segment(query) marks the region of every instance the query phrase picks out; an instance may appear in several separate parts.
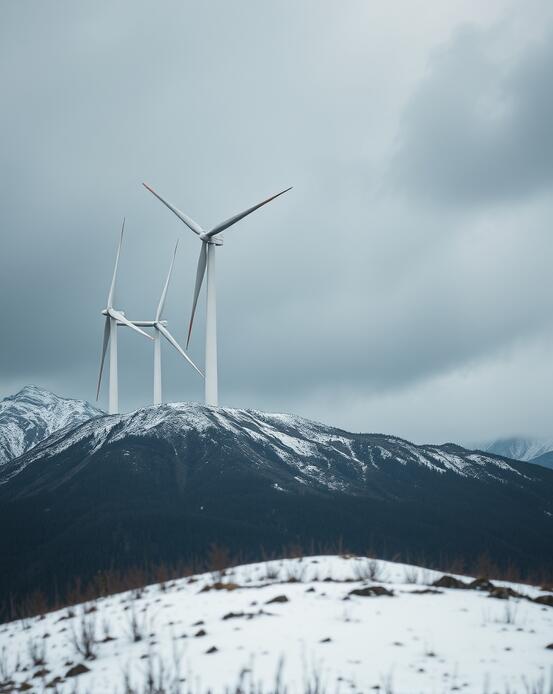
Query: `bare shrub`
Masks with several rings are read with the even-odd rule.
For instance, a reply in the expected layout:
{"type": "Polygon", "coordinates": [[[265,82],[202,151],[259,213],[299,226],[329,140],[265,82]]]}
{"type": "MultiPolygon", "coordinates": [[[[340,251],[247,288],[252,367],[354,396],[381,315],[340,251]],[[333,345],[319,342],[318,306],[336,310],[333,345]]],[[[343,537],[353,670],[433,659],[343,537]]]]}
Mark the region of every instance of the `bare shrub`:
{"type": "Polygon", "coordinates": [[[225,575],[225,570],[233,563],[230,556],[228,549],[219,545],[212,543],[209,548],[207,556],[207,563],[215,577],[214,580],[225,575]]]}
{"type": "Polygon", "coordinates": [[[135,601],[138,600],[142,598],[145,592],[145,588],[144,587],[140,587],[131,591],[131,600],[135,601]]]}
{"type": "Polygon", "coordinates": [[[292,583],[296,583],[303,582],[306,570],[306,566],[297,561],[290,561],[286,566],[286,578],[287,582],[292,583]]]}
{"type": "Polygon", "coordinates": [[[275,580],[279,578],[280,572],[280,566],[275,562],[265,562],[265,576],[266,580],[275,580]]]}
{"type": "Polygon", "coordinates": [[[405,584],[419,584],[419,569],[413,566],[409,566],[405,568],[404,579],[405,584]]]}
{"type": "Polygon", "coordinates": [[[164,694],[168,692],[169,680],[168,675],[165,669],[164,662],[161,658],[157,658],[155,662],[153,658],[149,656],[147,663],[147,667],[145,679],[145,687],[143,690],[143,694],[164,694]]]}
{"type": "Polygon", "coordinates": [[[394,673],[390,672],[385,675],[381,676],[381,681],[382,685],[381,688],[384,694],[394,694],[393,679],[393,674],[394,673]]]}
{"type": "Polygon", "coordinates": [[[431,571],[427,569],[422,569],[421,574],[420,580],[421,584],[426,585],[430,585],[433,579],[433,575],[431,571]]]}
{"type": "Polygon", "coordinates": [[[44,666],[46,662],[46,643],[44,639],[35,639],[31,638],[28,642],[27,647],[29,658],[33,667],[44,666]]]}
{"type": "Polygon", "coordinates": [[[382,581],[386,580],[386,574],[381,564],[378,560],[366,558],[356,560],[353,566],[353,573],[356,580],[363,581],[369,580],[374,581],[382,581]]]}
{"type": "Polygon", "coordinates": [[[139,676],[140,680],[133,682],[130,671],[128,667],[123,673],[123,694],[181,694],[182,688],[180,674],[180,664],[175,668],[174,672],[170,672],[164,660],[160,656],[154,659],[150,653],[148,656],[146,667],[139,676]]]}
{"type": "Polygon", "coordinates": [[[13,674],[13,670],[9,656],[8,652],[5,646],[0,650],[0,684],[5,683],[11,680],[13,674]]]}
{"type": "Polygon", "coordinates": [[[516,624],[517,618],[518,608],[517,604],[509,600],[508,599],[505,603],[502,616],[496,620],[499,623],[505,624],[512,625],[516,624]]]}
{"type": "Polygon", "coordinates": [[[314,669],[310,675],[306,680],[304,687],[304,694],[325,694],[327,690],[323,682],[322,676],[319,670],[314,669]]]}
{"type": "Polygon", "coordinates": [[[110,641],[114,639],[111,632],[111,625],[109,620],[106,615],[102,619],[102,631],[103,641],[110,641]]]}
{"type": "Polygon", "coordinates": [[[522,678],[522,682],[525,694],[553,694],[553,667],[549,677],[549,683],[547,683],[545,675],[541,674],[536,680],[532,681],[528,680],[525,675],[522,678]]]}
{"type": "Polygon", "coordinates": [[[75,625],[74,621],[71,625],[70,643],[76,653],[88,660],[95,659],[97,651],[96,628],[96,613],[94,612],[87,614],[83,608],[75,625]]]}
{"type": "Polygon", "coordinates": [[[129,636],[132,642],[135,643],[142,641],[148,634],[148,614],[146,608],[142,617],[139,617],[134,604],[132,604],[130,609],[127,614],[127,628],[129,636]]]}

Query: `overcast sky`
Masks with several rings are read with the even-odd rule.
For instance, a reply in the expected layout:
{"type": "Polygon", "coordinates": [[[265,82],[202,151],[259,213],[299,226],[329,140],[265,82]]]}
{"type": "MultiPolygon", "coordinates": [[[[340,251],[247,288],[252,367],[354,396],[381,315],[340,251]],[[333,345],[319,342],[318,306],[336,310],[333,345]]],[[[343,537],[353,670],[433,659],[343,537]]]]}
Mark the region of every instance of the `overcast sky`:
{"type": "MultiPolygon", "coordinates": [[[[128,220],[115,305],[132,318],[152,319],[176,239],[181,241],[165,314],[172,332],[184,342],[199,247],[198,239],[140,185],[145,180],[206,227],[290,185],[294,189],[227,232],[218,259],[220,404],[297,413],[351,430],[393,433],[419,442],[476,441],[511,434],[553,435],[553,5],[545,0],[389,0],[308,0],[128,1],[20,0],[0,3],[0,207],[1,397],[33,382],[65,395],[94,401],[105,305],[122,216],[128,220]]],[[[152,402],[152,345],[145,338],[120,330],[120,405],[127,410],[152,402]]],[[[164,394],[167,400],[202,400],[202,381],[168,345],[164,346],[164,394]]],[[[190,354],[203,364],[203,293],[190,354]]]]}

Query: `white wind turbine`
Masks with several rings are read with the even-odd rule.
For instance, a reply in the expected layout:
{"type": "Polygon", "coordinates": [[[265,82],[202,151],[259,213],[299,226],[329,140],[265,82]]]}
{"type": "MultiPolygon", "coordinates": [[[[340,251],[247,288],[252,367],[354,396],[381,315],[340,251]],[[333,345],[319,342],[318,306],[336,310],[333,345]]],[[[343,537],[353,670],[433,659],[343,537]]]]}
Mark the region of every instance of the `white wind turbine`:
{"type": "Polygon", "coordinates": [[[192,308],[187,340],[187,349],[189,343],[198,297],[207,267],[206,327],[205,356],[205,401],[207,405],[218,406],[217,346],[216,327],[216,296],[215,273],[215,247],[223,244],[222,240],[217,235],[253,212],[291,189],[290,187],[235,215],[207,231],[192,219],[177,209],[148,185],[143,183],[144,187],[148,190],[173,212],[189,229],[199,236],[202,243],[198,263],[192,308]]]}
{"type": "Polygon", "coordinates": [[[102,312],[105,317],[105,321],[101,359],[96,398],[98,401],[103,369],[108,343],[110,347],[109,368],[109,387],[108,414],[114,414],[118,412],[118,380],[117,339],[117,328],[118,324],[126,325],[149,339],[154,339],[131,322],[125,317],[124,313],[113,308],[113,304],[117,272],[124,231],[125,219],[123,221],[112,279],[107,301],[107,306],[102,312]]]}
{"type": "Polygon", "coordinates": [[[162,400],[161,350],[161,334],[194,369],[203,377],[203,373],[195,364],[181,347],[166,327],[166,321],[162,321],[162,315],[165,303],[166,296],[172,273],[178,245],[177,241],[170,266],[157,309],[155,319],[150,325],[155,328],[154,343],[154,395],[153,400],[154,404],[160,404],[162,400]]]}

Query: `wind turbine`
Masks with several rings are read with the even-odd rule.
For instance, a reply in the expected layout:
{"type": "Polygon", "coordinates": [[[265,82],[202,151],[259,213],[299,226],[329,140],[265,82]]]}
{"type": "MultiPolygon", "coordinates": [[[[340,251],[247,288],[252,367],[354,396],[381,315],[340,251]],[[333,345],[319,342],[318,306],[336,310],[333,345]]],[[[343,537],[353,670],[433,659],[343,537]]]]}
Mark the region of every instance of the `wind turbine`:
{"type": "Polygon", "coordinates": [[[198,263],[191,315],[188,332],[187,343],[187,349],[189,344],[198,297],[207,267],[206,328],[205,355],[205,404],[218,407],[217,345],[216,328],[216,296],[215,273],[215,247],[222,245],[223,241],[218,236],[221,232],[232,226],[253,212],[291,189],[290,187],[235,215],[206,231],[195,221],[183,213],[166,200],[147,184],[143,183],[144,187],[148,190],[176,215],[187,227],[199,237],[202,243],[198,263]]]}
{"type": "Polygon", "coordinates": [[[162,400],[161,354],[161,335],[165,338],[193,368],[203,377],[203,374],[177,342],[166,327],[166,321],[162,321],[162,315],[165,303],[166,296],[172,273],[178,245],[177,241],[167,277],[165,282],[152,326],[155,328],[154,345],[154,396],[153,400],[154,404],[160,404],[162,400]]]}
{"type": "Polygon", "coordinates": [[[113,308],[113,303],[118,266],[124,231],[125,220],[123,220],[113,274],[107,301],[107,306],[102,312],[105,317],[104,333],[99,375],[98,380],[96,400],[98,400],[103,370],[108,343],[110,347],[109,364],[109,385],[108,414],[114,414],[118,412],[118,382],[117,339],[117,328],[118,324],[126,325],[149,339],[154,339],[126,318],[123,312],[113,308]]]}

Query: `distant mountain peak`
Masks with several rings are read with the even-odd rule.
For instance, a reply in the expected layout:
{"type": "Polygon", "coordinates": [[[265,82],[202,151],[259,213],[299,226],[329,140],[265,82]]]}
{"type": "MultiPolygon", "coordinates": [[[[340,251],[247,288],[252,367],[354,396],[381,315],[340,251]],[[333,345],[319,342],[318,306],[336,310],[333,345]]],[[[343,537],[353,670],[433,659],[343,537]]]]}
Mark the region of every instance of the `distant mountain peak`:
{"type": "Polygon", "coordinates": [[[29,384],[13,395],[7,397],[0,401],[0,466],[21,455],[59,430],[75,426],[105,413],[85,401],[61,397],[40,386],[29,384]]]}
{"type": "Polygon", "coordinates": [[[512,436],[497,439],[480,446],[481,450],[505,457],[528,462],[545,454],[553,451],[553,437],[512,436]]]}

